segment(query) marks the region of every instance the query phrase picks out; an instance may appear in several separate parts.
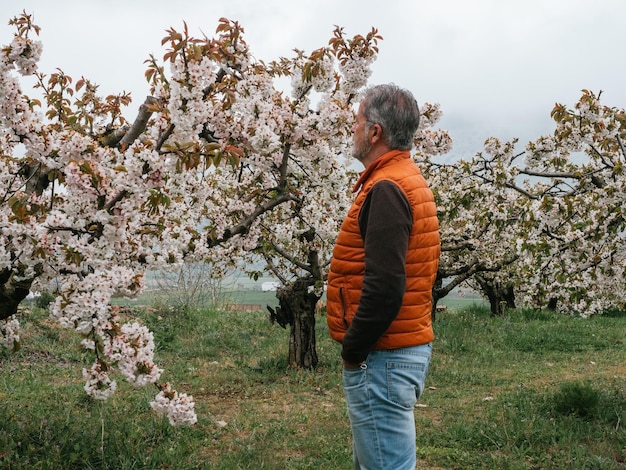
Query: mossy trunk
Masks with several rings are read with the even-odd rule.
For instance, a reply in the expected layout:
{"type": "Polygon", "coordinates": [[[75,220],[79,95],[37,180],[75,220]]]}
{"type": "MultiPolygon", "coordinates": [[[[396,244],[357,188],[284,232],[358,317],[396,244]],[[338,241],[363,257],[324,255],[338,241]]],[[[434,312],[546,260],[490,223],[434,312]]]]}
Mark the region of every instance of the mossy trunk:
{"type": "Polygon", "coordinates": [[[477,280],[483,293],[487,296],[490,304],[491,314],[494,316],[499,316],[503,314],[507,308],[514,309],[515,307],[515,298],[513,286],[509,284],[503,284],[488,278],[480,276],[476,276],[476,280],[477,280]]]}
{"type": "Polygon", "coordinates": [[[316,348],[315,323],[315,309],[319,296],[311,291],[312,281],[303,279],[278,289],[276,296],[279,301],[279,305],[275,310],[268,306],[271,321],[276,322],[285,329],[288,324],[290,329],[289,350],[289,363],[290,367],[313,369],[318,365],[318,359],[316,348]]]}

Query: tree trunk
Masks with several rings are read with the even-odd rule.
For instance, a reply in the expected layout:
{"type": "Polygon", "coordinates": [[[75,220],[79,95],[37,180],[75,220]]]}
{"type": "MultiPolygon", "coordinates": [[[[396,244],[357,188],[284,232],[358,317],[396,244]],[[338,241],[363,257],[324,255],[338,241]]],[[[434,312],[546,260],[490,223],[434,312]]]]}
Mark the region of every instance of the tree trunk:
{"type": "Polygon", "coordinates": [[[315,306],[320,297],[309,290],[312,284],[309,279],[302,279],[278,289],[276,296],[279,301],[279,306],[274,309],[268,306],[271,321],[276,322],[285,329],[288,324],[290,328],[289,353],[289,363],[290,367],[313,369],[318,365],[318,359],[316,348],[315,323],[315,306]]]}
{"type": "Polygon", "coordinates": [[[507,308],[515,309],[515,298],[513,286],[509,284],[504,285],[491,279],[486,278],[482,276],[476,276],[475,278],[480,286],[482,291],[487,297],[490,304],[491,314],[494,316],[501,316],[507,308]]]}
{"type": "Polygon", "coordinates": [[[432,322],[435,322],[436,318],[437,303],[443,296],[440,297],[439,294],[442,291],[443,281],[439,271],[438,273],[432,290],[432,303],[431,318],[432,322]]]}
{"type": "Polygon", "coordinates": [[[553,297],[549,299],[547,307],[548,310],[555,311],[557,310],[558,300],[558,299],[553,297]]]}
{"type": "Polygon", "coordinates": [[[0,270],[0,320],[4,320],[17,313],[18,305],[25,299],[29,293],[33,279],[25,279],[16,281],[16,277],[13,272],[8,269],[0,270]]]}

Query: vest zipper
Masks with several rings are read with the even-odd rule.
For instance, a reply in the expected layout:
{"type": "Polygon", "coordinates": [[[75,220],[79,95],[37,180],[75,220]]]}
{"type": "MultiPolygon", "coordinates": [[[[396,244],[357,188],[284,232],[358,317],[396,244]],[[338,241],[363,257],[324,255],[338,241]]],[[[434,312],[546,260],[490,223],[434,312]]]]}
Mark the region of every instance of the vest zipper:
{"type": "Polygon", "coordinates": [[[347,327],[349,326],[347,318],[347,312],[346,301],[344,297],[344,288],[342,287],[341,286],[339,290],[342,309],[342,318],[345,326],[347,327]]]}

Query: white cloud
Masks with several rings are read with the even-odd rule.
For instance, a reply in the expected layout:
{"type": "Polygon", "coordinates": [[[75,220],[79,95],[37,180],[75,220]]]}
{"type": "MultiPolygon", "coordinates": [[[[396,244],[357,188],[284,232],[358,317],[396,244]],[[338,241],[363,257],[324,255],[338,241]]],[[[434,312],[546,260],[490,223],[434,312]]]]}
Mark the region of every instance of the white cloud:
{"type": "Polygon", "coordinates": [[[305,3],[286,0],[247,1],[243,0],[215,1],[114,0],[96,1],[3,0],[0,4],[0,44],[8,43],[13,32],[5,23],[24,9],[35,16],[35,22],[41,26],[44,51],[41,70],[50,72],[59,67],[75,78],[83,75],[100,84],[102,93],[132,92],[136,102],[141,102],[148,89],[143,77],[144,62],[151,53],[161,57],[164,50],[160,44],[167,28],[182,29],[185,20],[192,34],[212,36],[220,16],[239,21],[246,31],[245,37],[256,57],[265,61],[287,55],[295,48],[309,51],[326,44],[335,25],[345,26],[346,35],[365,34],[375,25],[383,38],[372,78],[373,83],[393,82],[412,90],[419,101],[440,102],[444,113],[442,127],[450,129],[462,149],[476,148],[487,136],[533,138],[552,129],[548,114],[556,101],[571,105],[578,99],[581,89],[602,90],[605,104],[626,108],[626,65],[622,50],[626,36],[622,24],[626,11],[626,3],[621,0],[509,0],[440,0],[436,1],[370,0],[320,0],[305,3]]]}

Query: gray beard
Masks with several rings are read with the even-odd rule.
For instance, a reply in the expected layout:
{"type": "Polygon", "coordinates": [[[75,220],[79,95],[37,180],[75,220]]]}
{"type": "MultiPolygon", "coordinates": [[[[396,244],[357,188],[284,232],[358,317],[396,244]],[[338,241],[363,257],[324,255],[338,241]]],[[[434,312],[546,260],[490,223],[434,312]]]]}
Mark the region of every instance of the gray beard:
{"type": "Polygon", "coordinates": [[[370,143],[366,143],[363,145],[354,145],[353,147],[352,154],[353,158],[361,162],[365,159],[370,152],[372,147],[370,143]]]}

